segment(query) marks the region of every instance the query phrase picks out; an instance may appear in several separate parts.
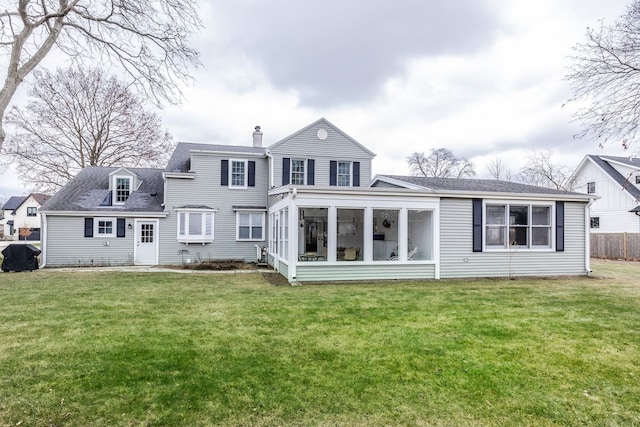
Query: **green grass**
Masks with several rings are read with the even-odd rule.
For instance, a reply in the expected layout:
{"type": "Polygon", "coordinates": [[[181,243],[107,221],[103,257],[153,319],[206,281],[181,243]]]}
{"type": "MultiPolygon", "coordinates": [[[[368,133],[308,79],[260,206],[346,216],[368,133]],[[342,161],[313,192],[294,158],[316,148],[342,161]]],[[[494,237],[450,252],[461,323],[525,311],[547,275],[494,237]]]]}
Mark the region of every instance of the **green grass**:
{"type": "Polygon", "coordinates": [[[592,278],[442,281],[288,287],[270,285],[260,274],[67,273],[47,271],[0,274],[0,425],[4,426],[273,425],[497,425],[610,425],[640,425],[640,265],[597,261],[592,278]]]}

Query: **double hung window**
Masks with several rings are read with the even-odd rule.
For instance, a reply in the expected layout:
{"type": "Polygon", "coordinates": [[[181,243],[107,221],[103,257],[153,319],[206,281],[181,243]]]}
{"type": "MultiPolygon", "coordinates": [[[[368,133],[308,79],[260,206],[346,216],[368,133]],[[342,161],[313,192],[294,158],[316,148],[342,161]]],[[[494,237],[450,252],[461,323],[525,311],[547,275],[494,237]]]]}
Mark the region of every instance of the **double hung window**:
{"type": "Polygon", "coordinates": [[[246,177],[247,169],[247,160],[231,160],[230,163],[230,187],[241,188],[247,188],[246,182],[247,183],[246,177]]]}
{"type": "Polygon", "coordinates": [[[237,226],[237,232],[236,236],[237,240],[254,241],[264,241],[265,217],[265,212],[237,212],[236,222],[237,226]]]}
{"type": "Polygon", "coordinates": [[[113,204],[124,204],[127,200],[131,192],[131,185],[132,177],[115,177],[114,182],[114,191],[113,204]]]}
{"type": "Polygon", "coordinates": [[[511,247],[534,249],[552,248],[552,207],[548,205],[518,204],[487,204],[485,210],[485,248],[490,249],[505,249],[511,247]]]}

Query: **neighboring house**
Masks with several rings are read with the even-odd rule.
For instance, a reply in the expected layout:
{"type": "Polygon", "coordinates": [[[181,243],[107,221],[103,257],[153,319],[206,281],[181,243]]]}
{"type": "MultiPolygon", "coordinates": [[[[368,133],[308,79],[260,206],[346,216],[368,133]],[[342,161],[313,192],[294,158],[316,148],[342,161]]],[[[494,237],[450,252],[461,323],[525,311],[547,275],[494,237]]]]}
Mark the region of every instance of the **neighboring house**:
{"type": "Polygon", "coordinates": [[[323,118],[268,147],[262,147],[262,132],[256,126],[252,146],[238,146],[179,143],[165,169],[147,169],[90,167],[83,170],[43,206],[43,262],[48,266],[141,264],[166,265],[205,260],[240,259],[249,262],[258,262],[264,247],[267,262],[291,281],[543,275],[577,275],[589,273],[588,214],[589,195],[489,180],[460,180],[378,175],[372,179],[372,152],[323,118]]]}
{"type": "Polygon", "coordinates": [[[40,229],[41,219],[38,210],[49,198],[49,195],[38,193],[33,193],[27,196],[13,196],[6,202],[2,208],[4,213],[4,219],[0,221],[4,231],[4,238],[12,240],[24,240],[35,241],[40,240],[40,229]],[[25,231],[22,236],[20,234],[21,230],[25,231]]]}
{"type": "Polygon", "coordinates": [[[598,196],[591,206],[589,224],[592,233],[640,233],[640,159],[629,157],[623,157],[587,155],[576,168],[572,177],[575,183],[575,190],[589,195],[598,196]]]}

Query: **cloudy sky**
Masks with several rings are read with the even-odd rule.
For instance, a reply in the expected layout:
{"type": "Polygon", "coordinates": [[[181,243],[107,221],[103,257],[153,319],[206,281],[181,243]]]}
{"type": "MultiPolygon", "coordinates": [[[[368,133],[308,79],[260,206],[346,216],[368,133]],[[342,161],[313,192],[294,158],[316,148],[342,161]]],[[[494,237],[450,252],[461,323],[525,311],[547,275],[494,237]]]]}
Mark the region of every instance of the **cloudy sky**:
{"type": "MultiPolygon", "coordinates": [[[[178,107],[166,107],[161,113],[165,125],[176,141],[250,145],[253,127],[261,124],[267,146],[323,116],[376,153],[373,173],[409,174],[406,159],[411,153],[444,147],[475,162],[478,177],[487,177],[486,163],[500,156],[516,172],[533,149],[552,149],[555,159],[572,167],[587,153],[624,154],[616,144],[600,149],[596,143],[572,138],[579,129],[572,121],[572,105],[561,107],[572,95],[564,78],[572,46],[585,40],[586,27],[611,22],[625,11],[628,0],[539,0],[535,2],[516,0],[327,0],[320,2],[287,0],[225,0],[203,3],[201,12],[205,28],[195,41],[204,66],[194,72],[195,82],[184,89],[185,101],[178,107]]],[[[10,170],[0,174],[0,196],[23,194],[26,190],[10,170]]]]}

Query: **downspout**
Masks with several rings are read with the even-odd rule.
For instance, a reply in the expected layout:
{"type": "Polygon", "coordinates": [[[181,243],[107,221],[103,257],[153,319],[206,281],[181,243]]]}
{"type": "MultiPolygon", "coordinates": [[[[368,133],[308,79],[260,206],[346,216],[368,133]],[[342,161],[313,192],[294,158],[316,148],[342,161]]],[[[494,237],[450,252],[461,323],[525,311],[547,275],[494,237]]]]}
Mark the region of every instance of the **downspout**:
{"type": "Polygon", "coordinates": [[[41,245],[42,257],[42,261],[39,268],[44,268],[46,265],[46,258],[47,252],[46,254],[47,231],[47,225],[46,214],[41,212],[41,245]]]}
{"type": "Polygon", "coordinates": [[[586,274],[589,275],[592,271],[590,267],[590,207],[595,201],[594,199],[590,199],[590,200],[585,206],[585,262],[586,274]]]}
{"type": "Polygon", "coordinates": [[[269,189],[273,188],[275,186],[273,185],[274,179],[274,159],[270,151],[268,149],[264,151],[266,155],[269,160],[268,162],[269,164],[269,189]]]}

